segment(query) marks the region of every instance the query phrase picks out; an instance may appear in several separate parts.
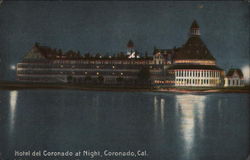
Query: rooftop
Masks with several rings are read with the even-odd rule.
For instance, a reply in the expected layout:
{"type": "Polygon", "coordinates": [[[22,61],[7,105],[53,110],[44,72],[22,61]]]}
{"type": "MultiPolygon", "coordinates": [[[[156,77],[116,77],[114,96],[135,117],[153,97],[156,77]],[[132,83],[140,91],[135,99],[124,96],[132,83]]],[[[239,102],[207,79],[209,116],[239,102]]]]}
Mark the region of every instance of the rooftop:
{"type": "Polygon", "coordinates": [[[235,68],[231,69],[227,72],[226,77],[231,77],[235,74],[236,74],[241,78],[243,78],[243,74],[241,70],[239,69],[233,69],[235,68]]]}
{"type": "Polygon", "coordinates": [[[190,28],[191,29],[197,28],[195,29],[199,28],[199,26],[196,20],[194,20],[190,28]]]}
{"type": "Polygon", "coordinates": [[[192,59],[209,60],[215,60],[215,59],[204,43],[201,39],[201,38],[197,36],[198,37],[190,37],[184,45],[179,49],[176,52],[174,59],[179,59],[177,60],[184,59],[192,59]]]}
{"type": "Polygon", "coordinates": [[[197,69],[204,70],[202,69],[207,70],[222,70],[222,69],[214,65],[174,65],[169,68],[167,69],[197,69]]]}

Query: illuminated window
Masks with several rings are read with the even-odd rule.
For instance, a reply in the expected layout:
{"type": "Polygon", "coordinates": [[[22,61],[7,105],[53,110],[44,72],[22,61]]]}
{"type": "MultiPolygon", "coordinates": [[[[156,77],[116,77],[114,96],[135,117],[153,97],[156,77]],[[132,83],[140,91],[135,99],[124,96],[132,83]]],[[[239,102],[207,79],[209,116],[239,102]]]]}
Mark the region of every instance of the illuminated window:
{"type": "Polygon", "coordinates": [[[99,75],[99,72],[98,72],[95,74],[99,75]]]}

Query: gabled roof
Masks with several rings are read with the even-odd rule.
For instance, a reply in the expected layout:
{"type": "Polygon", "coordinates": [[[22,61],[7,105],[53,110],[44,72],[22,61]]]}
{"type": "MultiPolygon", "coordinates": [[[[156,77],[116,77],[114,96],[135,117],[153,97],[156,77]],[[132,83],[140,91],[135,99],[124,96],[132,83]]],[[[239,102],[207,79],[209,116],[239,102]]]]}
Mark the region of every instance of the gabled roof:
{"type": "Polygon", "coordinates": [[[195,37],[191,36],[187,41],[181,48],[177,50],[175,55],[174,59],[179,59],[177,60],[184,59],[188,59],[211,60],[216,60],[207,48],[203,41],[202,41],[200,37],[195,37]]]}
{"type": "Polygon", "coordinates": [[[82,57],[79,52],[75,52],[71,50],[65,53],[61,53],[63,52],[59,49],[53,49],[49,47],[45,46],[41,46],[37,43],[35,43],[35,44],[32,48],[25,56],[23,59],[26,60],[33,60],[50,59],[55,59],[59,58],[70,59],[77,59],[82,58],[82,57]]]}
{"type": "Polygon", "coordinates": [[[162,49],[154,48],[153,56],[154,55],[158,53],[167,54],[171,53],[170,54],[174,53],[174,49],[162,49]]]}
{"type": "Polygon", "coordinates": [[[243,74],[241,70],[239,69],[231,69],[227,72],[226,77],[231,77],[235,74],[236,74],[240,77],[238,78],[243,78],[243,74]]]}
{"type": "Polygon", "coordinates": [[[31,49],[24,57],[23,59],[26,60],[34,59],[32,60],[37,59],[35,60],[41,59],[45,59],[46,58],[40,50],[38,46],[38,44],[35,44],[31,49]]]}

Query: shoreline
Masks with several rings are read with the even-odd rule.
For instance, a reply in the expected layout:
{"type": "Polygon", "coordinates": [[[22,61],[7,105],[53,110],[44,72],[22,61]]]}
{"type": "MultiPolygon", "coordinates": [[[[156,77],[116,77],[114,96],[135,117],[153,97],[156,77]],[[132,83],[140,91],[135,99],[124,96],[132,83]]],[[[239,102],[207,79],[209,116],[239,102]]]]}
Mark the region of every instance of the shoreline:
{"type": "Polygon", "coordinates": [[[50,89],[71,90],[75,90],[96,91],[103,91],[124,92],[158,92],[189,93],[250,93],[250,88],[249,86],[243,87],[220,88],[196,88],[178,87],[158,88],[149,87],[141,86],[137,87],[133,86],[123,86],[109,85],[111,86],[103,85],[90,85],[84,84],[86,85],[80,84],[66,84],[62,83],[58,84],[48,83],[30,83],[10,82],[0,82],[0,90],[17,90],[38,89],[45,89],[52,90],[50,89]]]}

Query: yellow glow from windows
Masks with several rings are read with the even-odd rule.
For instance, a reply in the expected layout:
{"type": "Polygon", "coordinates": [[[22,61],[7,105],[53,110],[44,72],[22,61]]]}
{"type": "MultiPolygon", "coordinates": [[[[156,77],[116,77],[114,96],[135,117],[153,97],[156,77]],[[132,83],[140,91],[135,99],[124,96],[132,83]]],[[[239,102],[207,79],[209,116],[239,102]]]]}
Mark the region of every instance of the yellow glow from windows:
{"type": "Polygon", "coordinates": [[[175,83],[175,81],[167,80],[155,80],[154,83],[157,84],[171,84],[175,83]]]}
{"type": "Polygon", "coordinates": [[[175,64],[186,63],[193,63],[203,65],[214,65],[217,63],[215,61],[211,60],[175,60],[174,62],[175,64]]]}

